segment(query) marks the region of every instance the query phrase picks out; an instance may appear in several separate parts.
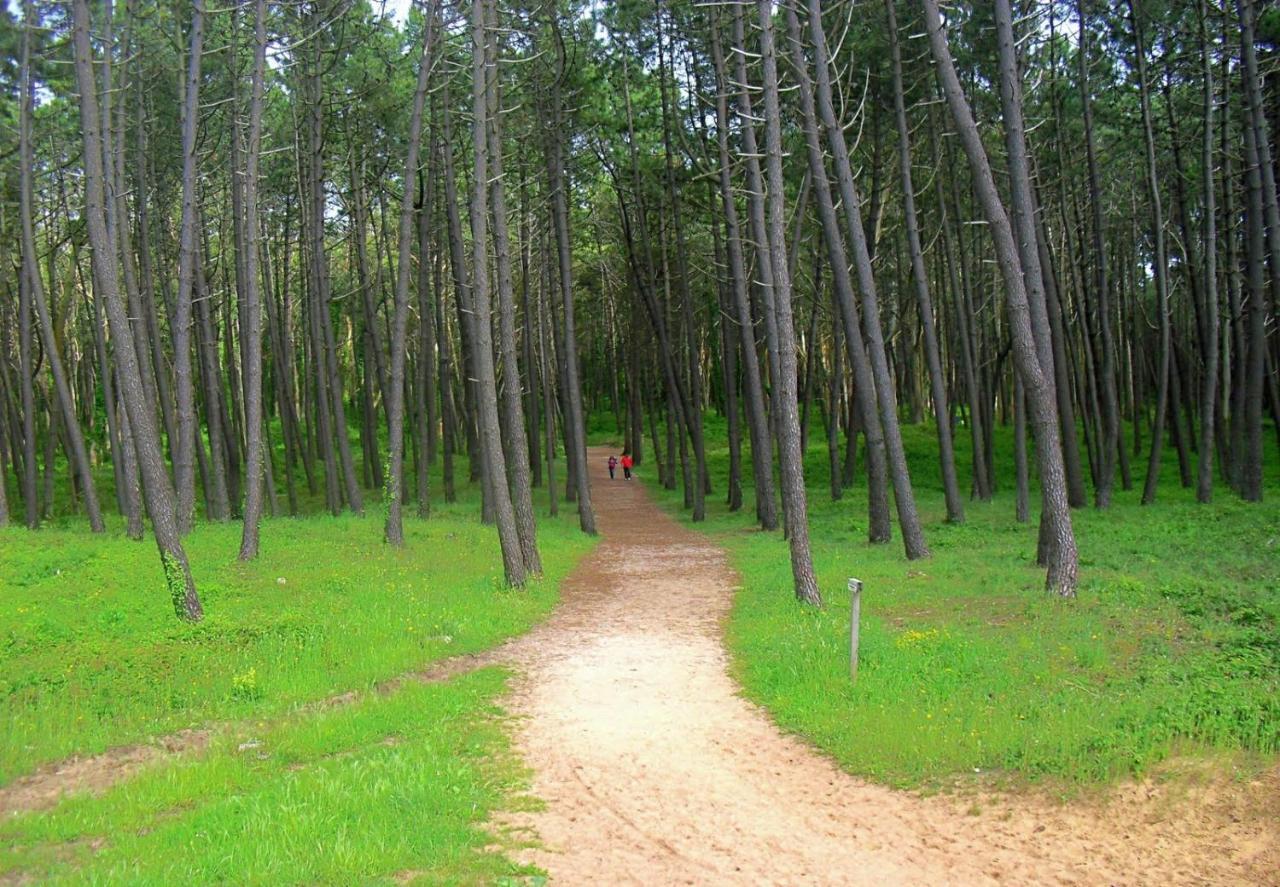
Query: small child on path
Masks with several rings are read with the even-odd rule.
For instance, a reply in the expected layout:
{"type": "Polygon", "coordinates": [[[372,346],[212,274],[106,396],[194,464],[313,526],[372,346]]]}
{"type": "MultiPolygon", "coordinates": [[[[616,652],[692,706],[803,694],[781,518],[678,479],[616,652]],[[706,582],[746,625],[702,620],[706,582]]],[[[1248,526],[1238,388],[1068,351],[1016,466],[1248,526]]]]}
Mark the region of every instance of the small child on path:
{"type": "Polygon", "coordinates": [[[618,460],[616,456],[610,455],[607,462],[609,474],[611,480],[615,479],[615,472],[618,464],[618,460]]]}
{"type": "Polygon", "coordinates": [[[621,462],[624,473],[624,478],[628,480],[632,479],[632,468],[634,464],[632,456],[626,451],[623,452],[621,462]]]}

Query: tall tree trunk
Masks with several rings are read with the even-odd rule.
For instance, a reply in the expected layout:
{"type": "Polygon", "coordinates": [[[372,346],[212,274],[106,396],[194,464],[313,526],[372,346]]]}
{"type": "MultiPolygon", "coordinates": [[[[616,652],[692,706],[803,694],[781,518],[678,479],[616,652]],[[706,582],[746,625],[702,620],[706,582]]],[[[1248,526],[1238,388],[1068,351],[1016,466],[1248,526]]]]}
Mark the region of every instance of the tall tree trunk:
{"type": "Polygon", "coordinates": [[[1134,36],[1141,112],[1146,152],[1146,174],[1152,218],[1154,253],[1153,271],[1156,284],[1160,347],[1157,375],[1157,396],[1155,417],[1152,428],[1152,441],[1142,499],[1143,504],[1152,504],[1156,497],[1163,447],[1163,438],[1169,394],[1169,381],[1172,349],[1168,279],[1168,266],[1164,227],[1165,222],[1159,188],[1156,153],[1148,84],[1147,65],[1138,0],[1127,0],[1134,36]]]}
{"type": "Polygon", "coordinates": [[[474,314],[471,305],[471,285],[465,258],[452,147],[453,143],[447,80],[442,101],[442,121],[443,163],[445,194],[444,198],[449,244],[449,264],[455,290],[455,300],[461,355],[461,370],[463,374],[463,401],[459,410],[455,402],[454,419],[456,425],[460,424],[465,432],[471,480],[479,479],[482,460],[479,441],[476,435],[476,373],[474,368],[475,336],[474,314]]]}
{"type": "Polygon", "coordinates": [[[19,285],[18,334],[19,344],[19,379],[22,437],[22,454],[21,495],[24,506],[24,521],[29,530],[38,528],[40,521],[40,506],[38,497],[37,422],[34,387],[34,363],[32,275],[24,260],[19,285]]]}
{"type": "Polygon", "coordinates": [[[177,519],[180,532],[189,532],[193,526],[195,501],[195,459],[197,418],[191,353],[192,301],[196,255],[196,192],[198,176],[197,138],[203,43],[204,0],[193,0],[182,114],[182,186],[179,245],[178,286],[170,325],[174,365],[177,437],[171,444],[176,492],[177,519]]]}
{"type": "Polygon", "coordinates": [[[486,100],[488,111],[489,180],[498,303],[499,350],[503,365],[502,403],[505,460],[509,468],[509,492],[514,512],[516,530],[526,573],[534,578],[542,575],[542,565],[537,545],[528,444],[522,398],[522,386],[516,346],[516,310],[506,203],[503,183],[504,175],[501,122],[501,100],[498,78],[498,20],[496,4],[489,4],[486,100]]]}
{"type": "Polygon", "coordinates": [[[114,247],[107,230],[103,181],[105,173],[102,160],[97,95],[89,33],[89,12],[86,0],[73,0],[73,44],[84,149],[86,218],[96,276],[103,285],[101,296],[117,348],[116,359],[120,372],[121,394],[138,444],[146,501],[172,604],[179,617],[193,621],[201,618],[202,610],[177,526],[174,493],[163,463],[154,416],[142,401],[145,395],[127,314],[119,289],[114,247]]]}
{"type": "Polygon", "coordinates": [[[1037,440],[1036,451],[1045,510],[1054,512],[1052,523],[1056,536],[1046,577],[1046,590],[1064,596],[1075,595],[1078,572],[1078,556],[1071,521],[1061,449],[1057,444],[1058,423],[1052,387],[1043,371],[1032,326],[1032,318],[1018,250],[1009,219],[1000,197],[982,140],[959,80],[942,25],[937,0],[922,0],[926,28],[945,97],[973,174],[974,184],[995,245],[999,268],[1005,287],[1015,363],[1022,379],[1037,440]]]}
{"type": "Polygon", "coordinates": [[[266,0],[255,0],[254,25],[254,54],[243,186],[243,240],[244,313],[246,324],[242,337],[245,364],[243,371],[246,450],[245,504],[239,557],[243,562],[256,558],[259,547],[259,523],[263,506],[263,485],[264,457],[269,457],[269,447],[264,443],[262,321],[259,266],[260,261],[258,203],[258,176],[261,142],[263,98],[266,63],[266,0]]]}
{"type": "Polygon", "coordinates": [[[564,112],[560,86],[565,67],[564,46],[559,36],[559,23],[554,12],[550,23],[555,34],[556,69],[557,73],[551,92],[551,114],[547,158],[552,217],[556,243],[560,290],[563,301],[563,360],[565,368],[566,440],[572,442],[569,460],[576,475],[575,482],[580,527],[583,532],[594,535],[596,531],[594,514],[591,503],[586,454],[585,427],[582,406],[576,335],[567,188],[563,156],[564,149],[562,128],[564,112]]]}
{"type": "MultiPolygon", "coordinates": [[[[817,108],[833,159],[838,187],[846,222],[862,304],[863,333],[867,340],[867,352],[884,441],[890,478],[893,484],[897,511],[907,558],[915,559],[929,556],[918,514],[901,436],[895,391],[885,349],[870,247],[861,211],[861,200],[855,185],[843,128],[835,116],[830,71],[830,59],[821,18],[821,0],[809,0],[809,28],[814,54],[817,108]]],[[[855,327],[846,319],[849,340],[853,342],[855,327]]]]}
{"type": "MultiPolygon", "coordinates": [[[[436,370],[437,330],[435,325],[432,274],[436,259],[435,243],[432,235],[431,224],[435,201],[435,173],[420,169],[418,176],[426,179],[425,192],[422,196],[417,219],[419,244],[417,286],[418,332],[417,376],[418,456],[416,483],[418,517],[427,518],[430,512],[430,467],[435,464],[439,439],[437,395],[438,379],[436,370]]],[[[434,142],[430,161],[434,160],[434,142]]]]}
{"type": "MultiPolygon", "coordinates": [[[[33,186],[34,156],[31,136],[35,91],[31,70],[30,47],[31,33],[35,26],[35,13],[33,0],[25,0],[22,52],[22,83],[20,95],[20,180],[21,249],[28,289],[28,300],[34,308],[39,324],[41,338],[63,416],[70,460],[79,481],[91,530],[100,533],[105,529],[88,454],[54,328],[39,269],[34,232],[34,205],[33,186]]],[[[30,383],[29,376],[24,376],[24,386],[30,383]]]]}
{"type": "Polygon", "coordinates": [[[1088,25],[1085,14],[1085,0],[1077,0],[1080,42],[1078,55],[1090,205],[1095,297],[1097,301],[1097,322],[1101,336],[1101,380],[1100,387],[1103,431],[1100,443],[1099,475],[1095,495],[1096,507],[1103,509],[1110,507],[1117,458],[1121,455],[1120,422],[1115,365],[1116,349],[1113,333],[1102,196],[1093,123],[1091,90],[1089,84],[1088,25]]]}
{"type": "MultiPolygon", "coordinates": [[[[419,175],[419,160],[423,113],[433,61],[431,51],[435,19],[434,4],[429,4],[426,10],[416,84],[410,117],[397,238],[397,273],[394,297],[394,313],[390,338],[391,356],[390,379],[386,390],[388,422],[388,467],[384,497],[387,510],[384,532],[386,542],[397,547],[404,544],[402,513],[404,480],[404,442],[407,332],[414,211],[412,192],[419,175]]],[[[478,260],[483,261],[482,251],[478,260]]]]}
{"type": "MultiPolygon", "coordinates": [[[[1001,96],[1011,189],[1011,228],[1019,258],[1029,312],[1030,327],[1041,372],[1055,399],[1052,405],[1053,427],[1035,423],[1036,450],[1048,449],[1058,454],[1063,471],[1068,506],[1085,504],[1073,419],[1070,445],[1063,446],[1068,430],[1062,426],[1062,404],[1069,401],[1069,394],[1057,381],[1066,368],[1057,366],[1054,346],[1053,323],[1048,301],[1046,270],[1041,260],[1035,222],[1036,212],[1022,110],[1022,89],[1009,0],[996,0],[995,8],[1000,64],[1001,96]]],[[[1060,562],[1065,557],[1055,550],[1058,546],[1071,545],[1070,561],[1075,562],[1073,533],[1059,525],[1063,515],[1047,501],[1052,492],[1042,470],[1041,498],[1042,502],[1037,562],[1044,566],[1060,562]]],[[[1025,374],[1022,382],[1028,398],[1034,400],[1035,394],[1025,374]]]]}
{"type": "Polygon", "coordinates": [[[1200,431],[1197,474],[1197,500],[1207,505],[1212,499],[1213,477],[1213,461],[1218,385],[1219,337],[1219,308],[1218,304],[1216,192],[1214,184],[1214,110],[1215,90],[1206,23],[1207,13],[1205,0],[1197,0],[1197,11],[1203,83],[1203,141],[1202,146],[1204,275],[1205,325],[1205,347],[1200,405],[1200,431]]]}
{"type": "Polygon", "coordinates": [[[766,146],[765,155],[768,183],[768,245],[773,275],[773,305],[776,315],[779,362],[776,383],[778,391],[774,406],[778,419],[779,454],[784,496],[784,519],[796,596],[802,602],[820,607],[822,601],[813,568],[808,533],[807,497],[803,472],[803,454],[800,449],[797,401],[796,347],[792,311],[792,294],[785,239],[785,198],[782,165],[783,149],[781,131],[779,91],[771,0],[759,0],[757,6],[761,30],[760,51],[762,59],[766,146]]]}
{"type": "Polygon", "coordinates": [[[525,585],[526,572],[507,475],[498,410],[498,397],[494,361],[488,251],[489,193],[489,107],[487,83],[488,0],[473,0],[471,15],[473,98],[472,142],[474,153],[473,185],[470,210],[473,251],[471,298],[474,315],[476,387],[480,438],[488,494],[493,505],[507,584],[516,588],[525,585]]]}
{"type": "Polygon", "coordinates": [[[663,133],[665,185],[671,213],[675,243],[677,282],[686,337],[687,400],[685,412],[686,429],[693,451],[695,466],[692,519],[696,522],[705,520],[705,495],[709,485],[704,438],[702,428],[702,382],[689,281],[689,273],[679,193],[676,187],[669,117],[664,30],[662,22],[666,0],[658,0],[657,12],[659,61],[659,86],[663,133]]]}
{"type": "Polygon", "coordinates": [[[1262,283],[1261,264],[1266,258],[1270,260],[1271,292],[1280,292],[1280,216],[1271,149],[1255,47],[1257,4],[1252,0],[1235,0],[1240,21],[1246,118],[1245,125],[1245,157],[1249,199],[1247,208],[1249,284],[1247,362],[1243,379],[1244,395],[1244,445],[1240,479],[1241,497],[1248,501],[1261,501],[1263,494],[1263,450],[1261,413],[1266,391],[1266,327],[1270,316],[1267,306],[1268,290],[1262,283]],[[1259,233],[1266,230],[1265,248],[1259,233]]]}
{"type": "Polygon", "coordinates": [[[912,276],[915,288],[929,378],[931,399],[936,421],[939,444],[939,456],[948,520],[954,523],[964,522],[964,513],[955,468],[949,408],[932,305],[916,213],[909,128],[906,114],[900,50],[894,0],[886,0],[893,81],[895,113],[898,131],[900,168],[903,191],[903,208],[912,276]]]}

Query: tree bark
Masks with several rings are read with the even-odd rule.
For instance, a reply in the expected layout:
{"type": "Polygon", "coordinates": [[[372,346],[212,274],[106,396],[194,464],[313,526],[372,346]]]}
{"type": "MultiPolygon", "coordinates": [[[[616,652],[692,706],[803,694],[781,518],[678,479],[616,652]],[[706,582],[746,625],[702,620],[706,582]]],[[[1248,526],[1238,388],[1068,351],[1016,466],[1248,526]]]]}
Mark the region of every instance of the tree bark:
{"type": "Polygon", "coordinates": [[[385,541],[390,545],[403,546],[404,433],[407,335],[412,244],[414,231],[414,210],[412,192],[419,175],[419,159],[423,113],[433,61],[431,53],[435,15],[433,2],[427,6],[415,89],[410,117],[397,238],[397,273],[394,297],[394,312],[390,340],[390,378],[386,392],[388,421],[388,468],[385,480],[384,498],[387,510],[384,532],[385,541]]]}
{"type": "Polygon", "coordinates": [[[259,266],[260,261],[258,201],[264,83],[266,67],[266,0],[255,0],[254,25],[254,58],[251,88],[247,142],[245,150],[245,171],[242,189],[244,254],[243,261],[245,326],[242,337],[245,364],[243,370],[246,454],[245,503],[239,560],[244,561],[256,559],[259,548],[259,525],[263,504],[264,457],[269,457],[269,449],[264,442],[262,320],[259,266]]]}
{"type": "Polygon", "coordinates": [[[807,499],[803,471],[803,454],[800,449],[797,401],[796,347],[792,313],[792,294],[785,239],[785,199],[782,166],[783,149],[781,132],[778,79],[771,0],[759,0],[757,6],[761,30],[760,49],[762,60],[766,151],[765,156],[768,181],[768,247],[772,266],[773,302],[776,318],[779,361],[776,384],[778,391],[774,406],[778,419],[779,454],[784,496],[784,519],[796,598],[805,603],[820,607],[822,601],[813,569],[808,532],[807,499]]]}
{"type": "MultiPolygon", "coordinates": [[[[809,22],[816,74],[816,94],[818,114],[826,133],[846,222],[862,302],[863,332],[867,340],[867,352],[884,441],[890,478],[894,487],[895,501],[907,557],[912,560],[929,556],[918,514],[901,436],[893,381],[887,359],[870,248],[862,216],[860,197],[855,185],[843,128],[835,116],[828,49],[822,24],[820,0],[809,0],[809,22]]],[[[855,328],[845,317],[849,341],[855,340],[855,328]]],[[[868,429],[875,423],[866,422],[868,429]]]]}
{"type": "Polygon", "coordinates": [[[471,15],[473,98],[472,142],[474,153],[473,185],[470,210],[473,251],[471,282],[471,301],[474,314],[474,359],[480,442],[487,482],[486,492],[491,498],[501,547],[506,583],[513,587],[524,586],[526,570],[510,493],[502,444],[492,338],[492,316],[488,259],[489,183],[489,108],[487,82],[488,0],[473,0],[471,15]]]}
{"type": "Polygon", "coordinates": [[[103,182],[105,177],[102,160],[97,95],[89,33],[89,12],[86,0],[73,0],[73,40],[76,76],[80,94],[80,114],[84,147],[86,218],[96,275],[104,287],[100,294],[117,347],[116,356],[125,408],[135,432],[144,482],[144,493],[172,604],[179,617],[193,621],[200,619],[203,613],[177,526],[174,493],[163,463],[154,416],[142,401],[145,395],[128,317],[119,291],[114,246],[107,231],[103,182]]]}
{"type": "Polygon", "coordinates": [[[1165,221],[1159,189],[1159,182],[1148,84],[1146,56],[1138,0],[1127,0],[1134,36],[1141,113],[1146,151],[1146,175],[1152,218],[1152,234],[1154,245],[1153,269],[1156,287],[1160,346],[1158,367],[1156,372],[1157,394],[1155,418],[1152,427],[1152,440],[1142,498],[1143,505],[1155,502],[1160,470],[1169,391],[1171,332],[1168,285],[1168,265],[1164,229],[1165,221]]]}
{"type": "Polygon", "coordinates": [[[548,138],[547,164],[551,199],[552,220],[555,233],[560,289],[563,302],[563,360],[565,368],[566,440],[571,442],[569,460],[576,475],[575,484],[580,527],[583,532],[594,535],[596,531],[594,513],[591,505],[576,337],[571,250],[568,211],[567,184],[564,172],[562,127],[564,114],[560,85],[565,69],[564,46],[560,37],[558,20],[553,12],[551,22],[554,35],[557,75],[551,91],[551,117],[548,138]]]}
{"type": "Polygon", "coordinates": [[[503,183],[504,179],[501,121],[502,109],[498,78],[498,19],[496,5],[490,3],[487,48],[487,72],[486,97],[488,121],[487,135],[490,169],[489,180],[498,303],[499,350],[503,366],[502,405],[505,460],[510,469],[508,476],[510,497],[514,511],[516,530],[526,573],[534,578],[542,575],[542,565],[537,545],[535,516],[533,507],[529,450],[522,399],[523,395],[516,343],[516,310],[506,203],[503,183]]]}
{"type": "Polygon", "coordinates": [[[1032,318],[1019,255],[1009,219],[997,190],[984,145],[961,86],[942,25],[937,0],[922,0],[926,27],[945,96],[973,174],[974,185],[995,244],[999,268],[1005,287],[1015,363],[1023,381],[1037,441],[1036,454],[1039,465],[1045,510],[1054,512],[1051,523],[1056,536],[1046,577],[1046,590],[1064,596],[1074,596],[1078,577],[1078,556],[1071,521],[1061,449],[1057,444],[1058,422],[1052,388],[1042,369],[1032,325],[1032,318]]]}
{"type": "MultiPolygon", "coordinates": [[[[39,331],[63,416],[70,459],[79,481],[91,530],[97,534],[105,529],[86,445],[75,410],[71,389],[64,366],[39,270],[34,231],[34,204],[33,185],[34,157],[31,131],[34,108],[35,87],[31,72],[30,45],[31,33],[35,26],[35,10],[33,0],[25,0],[22,52],[22,84],[20,94],[20,200],[22,261],[27,277],[28,299],[34,308],[39,324],[39,331]]],[[[24,376],[24,385],[31,383],[28,376],[24,376]]]]}
{"type": "Polygon", "coordinates": [[[898,132],[900,171],[903,190],[903,209],[912,276],[914,284],[929,378],[931,400],[935,416],[939,443],[939,457],[948,521],[958,524],[964,520],[963,502],[960,495],[955,467],[949,409],[939,347],[915,204],[910,137],[905,105],[901,55],[895,11],[895,0],[885,0],[893,79],[895,114],[898,132]]]}

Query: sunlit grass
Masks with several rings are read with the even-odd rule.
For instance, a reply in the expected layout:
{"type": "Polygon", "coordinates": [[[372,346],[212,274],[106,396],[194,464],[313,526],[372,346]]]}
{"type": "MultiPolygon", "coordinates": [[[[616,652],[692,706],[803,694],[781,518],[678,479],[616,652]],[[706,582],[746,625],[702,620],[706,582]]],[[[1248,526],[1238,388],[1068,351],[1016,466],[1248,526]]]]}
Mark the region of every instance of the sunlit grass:
{"type": "Polygon", "coordinates": [[[430,520],[405,517],[406,545],[398,551],[382,543],[382,511],[375,501],[365,517],[317,515],[264,520],[260,559],[246,565],[237,561],[240,523],[200,524],[185,542],[207,617],[194,626],[176,620],[165,594],[154,544],[128,541],[118,531],[96,537],[77,524],[33,532],[9,527],[0,534],[0,784],[45,762],[211,722],[262,716],[306,701],[365,687],[446,656],[478,650],[528,628],[555,604],[558,583],[591,545],[568,516],[541,521],[539,539],[547,576],[518,592],[504,589],[496,531],[479,523],[477,493],[463,482],[463,496],[457,505],[438,504],[430,520]]]}
{"type": "MultiPolygon", "coordinates": [[[[932,428],[904,429],[931,559],[906,562],[897,536],[889,546],[867,544],[865,482],[861,476],[837,504],[830,501],[825,443],[816,422],[806,466],[814,560],[826,607],[817,611],[794,602],[785,541],[753,529],[749,485],[742,514],[729,515],[722,503],[727,464],[722,425],[712,420],[712,475],[717,487],[704,529],[728,548],[743,581],[726,630],[735,673],[749,696],[767,707],[781,726],[805,736],[854,772],[897,785],[935,784],[973,773],[1085,783],[1145,772],[1174,752],[1274,754],[1280,749],[1280,518],[1276,463],[1268,464],[1268,503],[1244,504],[1224,487],[1209,507],[1178,486],[1175,456],[1167,456],[1158,505],[1141,507],[1137,491],[1119,492],[1109,513],[1084,508],[1073,513],[1081,551],[1081,584],[1077,600],[1062,601],[1043,594],[1043,570],[1035,566],[1036,525],[1014,521],[1010,435],[1001,434],[1002,488],[992,503],[967,502],[964,525],[946,525],[932,428]],[[863,580],[860,671],[856,687],[848,679],[848,577],[863,580]]],[[[960,474],[967,481],[967,455],[960,474]]]]}
{"type": "Polygon", "coordinates": [[[525,873],[504,854],[509,847],[483,825],[492,809],[517,807],[524,776],[509,751],[498,702],[506,677],[492,668],[430,687],[411,681],[371,693],[380,683],[448,656],[481,650],[529,628],[555,606],[559,583],[594,543],[578,531],[571,507],[558,519],[540,518],[539,540],[546,576],[520,591],[505,588],[496,532],[479,521],[479,492],[458,464],[459,502],[436,502],[429,520],[406,516],[403,549],[382,543],[384,511],[372,495],[364,517],[327,515],[308,499],[306,517],[265,519],[259,560],[238,563],[240,522],[200,523],[185,543],[207,615],[196,626],[177,621],[167,600],[154,544],[124,539],[122,520],[113,514],[107,535],[96,536],[65,510],[38,532],[10,526],[0,536],[0,785],[51,762],[192,728],[211,728],[210,746],[151,763],[101,796],[69,795],[51,810],[12,816],[0,825],[0,877],[52,883],[201,884],[487,883],[525,873]],[[313,704],[346,693],[342,706],[313,704]]]}
{"type": "Polygon", "coordinates": [[[100,797],[79,796],[46,813],[10,818],[0,824],[0,871],[18,872],[41,883],[157,885],[229,883],[248,885],[306,884],[487,883],[524,871],[502,854],[510,846],[483,823],[493,810],[518,804],[524,774],[510,751],[495,700],[505,686],[505,675],[497,669],[484,669],[439,685],[409,684],[387,696],[373,696],[347,706],[296,714],[273,724],[248,723],[221,735],[205,754],[174,759],[152,767],[100,797]]]}

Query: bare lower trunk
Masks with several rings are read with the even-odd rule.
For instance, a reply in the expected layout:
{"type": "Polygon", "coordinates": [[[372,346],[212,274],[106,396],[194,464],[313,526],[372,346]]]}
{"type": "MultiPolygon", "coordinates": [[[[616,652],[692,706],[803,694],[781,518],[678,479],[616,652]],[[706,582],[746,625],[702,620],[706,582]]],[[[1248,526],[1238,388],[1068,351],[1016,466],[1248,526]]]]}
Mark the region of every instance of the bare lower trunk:
{"type": "MultiPolygon", "coordinates": [[[[869,242],[861,210],[861,201],[854,180],[843,128],[835,115],[827,44],[821,20],[821,0],[809,0],[809,22],[816,74],[817,110],[826,133],[833,162],[862,303],[863,327],[885,448],[906,555],[910,560],[929,556],[917,509],[901,436],[894,385],[887,359],[869,242]]],[[[852,342],[855,327],[846,322],[852,342]]]]}
{"type": "Polygon", "coordinates": [[[103,188],[104,172],[100,151],[101,137],[89,31],[89,12],[86,0],[73,0],[75,68],[80,95],[80,115],[84,144],[86,217],[97,280],[104,286],[101,293],[114,339],[117,344],[116,358],[120,373],[121,393],[138,446],[146,500],[172,606],[181,619],[200,620],[202,610],[177,527],[174,492],[165,469],[153,412],[141,401],[145,395],[125,306],[119,292],[114,247],[107,231],[103,188]]]}
{"type": "Polygon", "coordinates": [[[1053,391],[1041,368],[1020,260],[1009,219],[999,196],[984,145],[959,81],[941,21],[937,0],[922,0],[927,31],[944,93],[968,160],[980,202],[996,247],[998,266],[1005,286],[1015,362],[1023,381],[1034,427],[1044,507],[1056,513],[1051,525],[1056,536],[1046,579],[1046,590],[1064,596],[1074,596],[1077,582],[1078,556],[1073,533],[1060,446],[1056,445],[1058,426],[1053,391]]]}
{"type": "Polygon", "coordinates": [[[507,468],[502,445],[492,338],[492,316],[488,258],[489,184],[489,105],[487,92],[488,0],[474,0],[471,13],[473,100],[472,144],[474,152],[474,169],[470,216],[474,254],[471,279],[471,299],[474,316],[476,389],[481,450],[483,454],[486,491],[492,504],[500,542],[506,583],[514,587],[525,585],[526,571],[507,476],[507,468]]]}
{"type": "Polygon", "coordinates": [[[515,525],[526,573],[534,578],[542,575],[542,565],[537,545],[535,516],[533,507],[529,450],[522,399],[522,386],[516,346],[516,310],[506,203],[503,182],[504,177],[501,123],[501,104],[498,79],[497,38],[497,8],[491,4],[489,26],[486,100],[489,114],[488,139],[490,168],[489,189],[497,278],[499,349],[503,366],[502,404],[504,440],[510,495],[515,514],[515,525]]]}
{"type": "Polygon", "coordinates": [[[386,392],[388,421],[388,464],[385,482],[384,500],[387,510],[384,532],[385,541],[398,547],[404,544],[402,513],[404,481],[404,444],[407,336],[412,243],[414,231],[414,211],[412,191],[419,174],[419,158],[423,112],[432,65],[431,48],[435,18],[433,7],[428,6],[423,33],[423,44],[418,63],[417,81],[410,118],[397,239],[397,273],[394,297],[394,313],[390,338],[391,352],[390,378],[386,392]]]}
{"type": "Polygon", "coordinates": [[[269,456],[269,447],[264,441],[262,323],[259,265],[258,175],[261,140],[263,95],[266,66],[266,0],[256,0],[254,18],[254,64],[252,77],[243,189],[244,287],[244,310],[245,327],[241,333],[245,365],[243,371],[246,453],[245,499],[242,536],[239,557],[243,562],[257,557],[259,545],[259,523],[263,506],[264,459],[269,456]]]}
{"type": "Polygon", "coordinates": [[[768,244],[773,274],[773,305],[776,315],[779,362],[777,370],[775,409],[778,415],[779,454],[782,480],[786,493],[784,497],[784,522],[789,547],[795,596],[802,602],[820,607],[822,601],[813,568],[809,542],[807,504],[797,410],[796,347],[792,311],[792,294],[785,239],[785,199],[782,166],[783,143],[781,133],[778,80],[771,0],[759,0],[758,11],[761,30],[760,53],[762,58],[764,110],[766,125],[766,165],[768,181],[768,244]]]}

